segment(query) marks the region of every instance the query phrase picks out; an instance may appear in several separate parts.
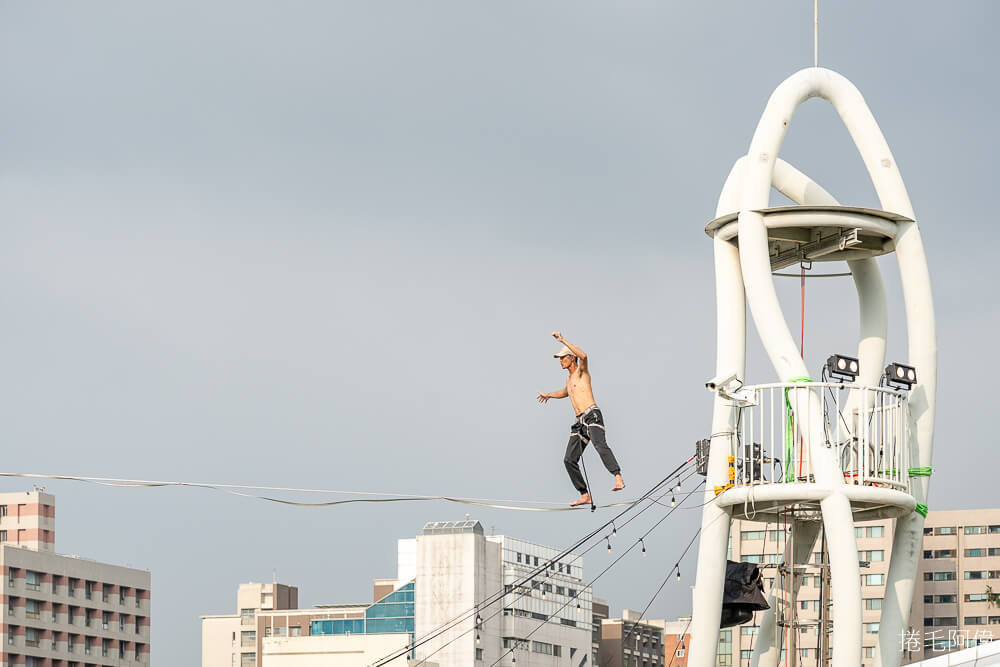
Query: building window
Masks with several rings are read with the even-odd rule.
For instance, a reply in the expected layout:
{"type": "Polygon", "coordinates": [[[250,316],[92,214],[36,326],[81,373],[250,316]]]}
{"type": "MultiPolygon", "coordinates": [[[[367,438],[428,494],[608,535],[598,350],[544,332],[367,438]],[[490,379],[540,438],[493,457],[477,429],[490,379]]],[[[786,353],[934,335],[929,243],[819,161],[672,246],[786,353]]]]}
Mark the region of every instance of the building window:
{"type": "Polygon", "coordinates": [[[25,610],[25,616],[28,618],[40,618],[41,601],[32,599],[28,599],[26,599],[25,610]]]}
{"type": "Polygon", "coordinates": [[[955,581],[955,572],[946,571],[944,572],[924,572],[923,577],[924,581],[955,581]]]}
{"type": "Polygon", "coordinates": [[[750,531],[741,531],[740,535],[741,537],[741,541],[752,541],[761,540],[765,539],[766,531],[762,530],[754,530],[750,531]]]}
{"type": "Polygon", "coordinates": [[[924,627],[947,626],[957,626],[957,617],[924,617],[924,627]]]}
{"type": "Polygon", "coordinates": [[[865,610],[881,610],[882,606],[883,598],[868,598],[864,600],[865,610]]]}
{"type": "Polygon", "coordinates": [[[110,616],[111,616],[110,612],[102,612],[102,629],[107,630],[109,626],[110,616]]]}
{"type": "Polygon", "coordinates": [[[965,549],[965,557],[986,557],[986,549],[982,548],[976,548],[972,549],[965,549]]]}
{"type": "Polygon", "coordinates": [[[241,647],[256,647],[256,631],[241,631],[241,647]]]}
{"type": "Polygon", "coordinates": [[[884,561],[884,550],[866,550],[860,551],[858,551],[859,560],[864,561],[875,562],[884,561]]]}
{"type": "Polygon", "coordinates": [[[145,592],[139,589],[135,589],[135,608],[140,608],[141,604],[141,594],[145,592]]]}
{"type": "Polygon", "coordinates": [[[539,558],[538,556],[534,556],[534,565],[537,566],[539,565],[539,558]]]}
{"type": "Polygon", "coordinates": [[[125,619],[123,615],[119,615],[119,631],[124,633],[125,629],[125,619]]]}
{"type": "Polygon", "coordinates": [[[885,581],[885,574],[868,574],[863,576],[863,581],[864,585],[871,586],[879,586],[884,585],[885,581]]]}
{"type": "Polygon", "coordinates": [[[964,526],[964,535],[973,535],[986,534],[986,526],[964,526]]]}
{"type": "Polygon", "coordinates": [[[753,636],[759,633],[759,626],[755,625],[743,625],[740,630],[742,636],[753,636]]]}
{"type": "Polygon", "coordinates": [[[15,602],[17,598],[13,597],[8,597],[8,616],[15,616],[15,602]]]}
{"type": "Polygon", "coordinates": [[[94,582],[88,581],[85,584],[85,599],[91,600],[93,596],[93,588],[94,582]]]}
{"type": "Polygon", "coordinates": [[[122,586],[119,590],[119,604],[124,606],[126,602],[126,588],[122,586]]]}
{"type": "Polygon", "coordinates": [[[971,616],[973,617],[966,616],[964,619],[964,625],[987,625],[987,617],[983,616],[971,616]]]}
{"type": "Polygon", "coordinates": [[[988,533],[991,534],[1000,534],[1000,525],[992,525],[988,526],[988,533]]]}
{"type": "Polygon", "coordinates": [[[6,542],[7,540],[7,531],[5,530],[0,530],[0,542],[6,542]]]}
{"type": "Polygon", "coordinates": [[[15,645],[16,626],[7,626],[7,645],[15,645]]]}
{"type": "Polygon", "coordinates": [[[879,630],[879,625],[878,621],[873,623],[864,623],[864,632],[870,634],[878,634],[879,630]]]}
{"type": "Polygon", "coordinates": [[[553,655],[552,644],[544,642],[532,641],[532,652],[541,654],[546,655],[553,655]]]}
{"type": "Polygon", "coordinates": [[[67,586],[67,593],[68,597],[75,597],[75,589],[79,579],[73,578],[69,578],[67,586]]]}
{"type": "Polygon", "coordinates": [[[988,575],[987,571],[964,571],[964,580],[975,580],[986,579],[988,575]]]}
{"type": "Polygon", "coordinates": [[[8,581],[9,587],[14,587],[15,583],[15,576],[16,568],[9,568],[9,574],[8,581]]]}
{"type": "Polygon", "coordinates": [[[552,649],[553,647],[553,655],[556,657],[562,657],[562,646],[553,644],[552,649]]]}
{"type": "Polygon", "coordinates": [[[868,647],[863,647],[863,654],[865,658],[874,658],[875,654],[875,647],[870,646],[868,647]]]}
{"type": "Polygon", "coordinates": [[[858,538],[862,538],[864,533],[864,528],[859,526],[855,527],[855,537],[858,538]]]}
{"type": "Polygon", "coordinates": [[[935,529],[935,535],[955,535],[955,527],[939,527],[935,529]]]}
{"type": "Polygon", "coordinates": [[[943,595],[934,595],[932,601],[935,603],[955,603],[957,600],[956,595],[952,594],[947,594],[943,595]]]}
{"type": "Polygon", "coordinates": [[[245,608],[241,610],[241,624],[246,625],[254,623],[255,617],[255,609],[251,608],[245,608]]]}
{"type": "Polygon", "coordinates": [[[478,661],[483,661],[483,649],[481,648],[476,648],[475,651],[475,660],[478,661]]]}
{"type": "Polygon", "coordinates": [[[301,636],[301,626],[291,626],[289,629],[289,636],[296,637],[301,636]]]}
{"type": "Polygon", "coordinates": [[[135,622],[135,634],[138,634],[137,635],[141,633],[141,622],[142,618],[140,617],[136,617],[135,622]]]}
{"type": "Polygon", "coordinates": [[[516,552],[516,562],[518,563],[522,563],[522,553],[520,552],[516,552]]]}
{"type": "Polygon", "coordinates": [[[866,528],[866,536],[870,538],[880,538],[884,536],[884,526],[870,526],[866,528]]]}
{"type": "Polygon", "coordinates": [[[101,654],[103,657],[107,657],[109,653],[110,643],[110,639],[101,639],[102,643],[101,654]]]}
{"type": "Polygon", "coordinates": [[[964,598],[966,602],[983,602],[988,601],[988,595],[985,593],[979,593],[975,594],[965,594],[964,598]]]}
{"type": "Polygon", "coordinates": [[[923,558],[926,559],[932,559],[934,558],[933,551],[931,550],[924,550],[923,553],[923,558]]]}

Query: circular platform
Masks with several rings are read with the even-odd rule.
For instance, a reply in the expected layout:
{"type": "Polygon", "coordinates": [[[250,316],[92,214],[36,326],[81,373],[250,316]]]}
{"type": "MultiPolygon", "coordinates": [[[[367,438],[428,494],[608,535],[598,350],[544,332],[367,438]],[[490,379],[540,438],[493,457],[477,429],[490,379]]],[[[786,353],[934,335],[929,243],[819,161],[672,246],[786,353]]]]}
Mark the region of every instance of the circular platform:
{"type": "MultiPolygon", "coordinates": [[[[781,514],[793,506],[800,512],[814,507],[819,512],[819,502],[832,493],[831,488],[810,483],[790,483],[786,484],[765,484],[733,487],[721,493],[716,499],[719,506],[729,508],[734,518],[766,522],[779,520],[781,514]]],[[[882,487],[845,484],[840,490],[850,501],[855,522],[899,517],[914,511],[916,503],[912,495],[903,491],[882,487]]]]}
{"type": "MultiPolygon", "coordinates": [[[[763,216],[770,243],[772,270],[778,270],[805,261],[840,261],[867,258],[892,252],[899,222],[913,222],[910,218],[883,210],[844,206],[784,206],[753,211],[763,216]]],[[[738,211],[711,220],[704,229],[707,235],[727,241],[738,246],[738,211]]]]}

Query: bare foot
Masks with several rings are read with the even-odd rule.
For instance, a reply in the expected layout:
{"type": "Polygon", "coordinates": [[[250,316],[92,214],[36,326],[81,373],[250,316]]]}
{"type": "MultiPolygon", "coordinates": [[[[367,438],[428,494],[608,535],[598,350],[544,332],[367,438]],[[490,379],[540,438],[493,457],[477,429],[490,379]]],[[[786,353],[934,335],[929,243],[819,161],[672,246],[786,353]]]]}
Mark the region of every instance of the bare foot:
{"type": "Polygon", "coordinates": [[[615,485],[611,491],[619,491],[625,488],[625,484],[621,475],[617,474],[615,477],[615,485]]]}
{"type": "Polygon", "coordinates": [[[592,504],[591,494],[585,493],[580,496],[580,498],[570,504],[571,507],[592,504]]]}

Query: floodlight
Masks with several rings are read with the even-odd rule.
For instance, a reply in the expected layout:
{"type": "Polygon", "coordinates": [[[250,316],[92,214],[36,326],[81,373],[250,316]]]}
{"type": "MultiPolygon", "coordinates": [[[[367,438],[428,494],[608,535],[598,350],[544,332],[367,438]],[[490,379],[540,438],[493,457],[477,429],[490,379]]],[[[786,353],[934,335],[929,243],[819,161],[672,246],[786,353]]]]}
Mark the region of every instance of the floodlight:
{"type": "Polygon", "coordinates": [[[891,363],[885,369],[885,376],[887,384],[892,387],[904,389],[910,389],[917,381],[916,371],[914,367],[899,363],[891,363]]]}
{"type": "Polygon", "coordinates": [[[853,382],[857,378],[860,369],[858,359],[838,354],[834,354],[829,357],[826,362],[826,369],[828,374],[835,379],[853,382]]]}

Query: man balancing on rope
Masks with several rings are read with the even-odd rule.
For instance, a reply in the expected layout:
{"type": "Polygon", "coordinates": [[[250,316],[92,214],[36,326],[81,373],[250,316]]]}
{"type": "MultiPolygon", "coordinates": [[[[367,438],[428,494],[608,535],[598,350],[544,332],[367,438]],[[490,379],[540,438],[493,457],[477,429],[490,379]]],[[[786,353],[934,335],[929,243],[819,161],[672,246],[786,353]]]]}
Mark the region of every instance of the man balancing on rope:
{"type": "Polygon", "coordinates": [[[538,392],[537,400],[544,404],[551,398],[559,399],[569,397],[576,415],[576,421],[571,427],[571,433],[564,458],[564,463],[572,483],[582,495],[569,505],[574,507],[593,503],[586,480],[581,472],[579,463],[586,445],[592,441],[606,469],[615,477],[615,485],[612,490],[619,491],[625,488],[619,465],[607,444],[603,416],[594,399],[587,355],[582,350],[565,340],[560,331],[553,331],[552,336],[564,346],[554,357],[560,360],[561,367],[569,373],[565,387],[551,393],[538,392]]]}

